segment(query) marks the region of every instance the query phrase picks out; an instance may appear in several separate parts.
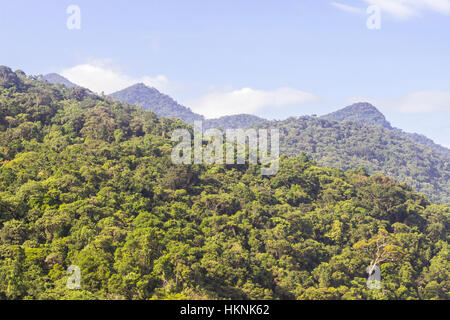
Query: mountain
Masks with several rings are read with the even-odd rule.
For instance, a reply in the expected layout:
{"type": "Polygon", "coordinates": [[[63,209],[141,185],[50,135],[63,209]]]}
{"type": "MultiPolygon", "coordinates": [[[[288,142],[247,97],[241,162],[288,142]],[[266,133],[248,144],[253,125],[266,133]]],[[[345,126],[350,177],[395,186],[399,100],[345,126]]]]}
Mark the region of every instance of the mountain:
{"type": "MultiPolygon", "coordinates": [[[[145,109],[155,112],[158,116],[179,119],[187,123],[191,124],[195,121],[202,121],[204,130],[215,128],[229,129],[244,128],[248,127],[254,124],[266,120],[256,116],[247,114],[232,115],[211,119],[206,119],[201,115],[194,113],[188,108],[179,104],[169,96],[158,91],[157,89],[149,87],[142,83],[139,83],[111,94],[110,97],[124,103],[139,105],[145,109]]],[[[77,86],[65,78],[56,73],[52,73],[44,76],[40,79],[55,84],[64,84],[69,88],[77,86]]]]}
{"type": "Polygon", "coordinates": [[[64,77],[56,73],[49,73],[51,74],[44,75],[40,80],[49,82],[53,84],[62,84],[69,88],[77,87],[78,85],[75,84],[70,81],[64,77]]]}
{"type": "Polygon", "coordinates": [[[411,140],[450,156],[450,149],[437,144],[432,140],[421,134],[406,132],[398,128],[392,127],[383,114],[374,106],[366,102],[360,102],[362,103],[357,103],[321,117],[325,119],[339,121],[354,121],[365,124],[377,126],[395,131],[399,135],[403,136],[411,140]]]}
{"type": "Polygon", "coordinates": [[[227,116],[216,119],[206,119],[174,101],[171,97],[143,84],[137,84],[112,94],[111,97],[125,103],[140,105],[160,116],[180,119],[188,123],[195,121],[203,121],[203,129],[218,128],[226,129],[233,128],[243,128],[255,126],[270,128],[279,127],[283,133],[281,149],[285,154],[294,155],[304,150],[321,165],[338,167],[345,170],[366,167],[370,173],[382,173],[393,177],[412,186],[417,190],[424,193],[434,201],[450,202],[449,162],[450,150],[436,144],[431,140],[422,135],[411,133],[407,133],[397,128],[393,128],[382,113],[374,106],[366,102],[357,103],[319,118],[305,117],[293,118],[283,121],[268,121],[252,115],[239,115],[227,116]],[[297,129],[300,124],[304,131],[297,129]]]}
{"type": "Polygon", "coordinates": [[[386,119],[384,115],[375,107],[369,103],[363,102],[359,102],[334,112],[323,116],[321,118],[338,121],[354,121],[370,125],[380,126],[380,127],[388,129],[392,129],[391,125],[386,119]]]}
{"type": "Polygon", "coordinates": [[[292,156],[305,152],[313,158],[319,165],[336,167],[345,170],[355,169],[363,167],[367,169],[370,174],[381,173],[392,177],[411,186],[416,190],[425,194],[434,201],[439,201],[450,204],[450,155],[413,140],[398,131],[353,121],[337,121],[305,116],[305,117],[293,117],[283,121],[270,121],[257,124],[255,128],[280,129],[280,149],[282,153],[292,156]]]}
{"type": "MultiPolygon", "coordinates": [[[[179,104],[167,95],[161,93],[156,89],[148,87],[141,83],[111,94],[110,96],[124,103],[141,105],[144,109],[154,111],[157,115],[172,118],[177,118],[191,124],[195,121],[203,121],[203,129],[208,129],[215,128],[230,129],[245,128],[250,127],[259,122],[267,120],[253,115],[245,114],[231,115],[213,119],[206,119],[201,115],[194,113],[190,109],[179,104]]],[[[450,156],[450,149],[444,147],[435,143],[430,139],[423,135],[415,133],[409,133],[397,128],[393,128],[382,113],[375,107],[369,103],[365,102],[360,102],[321,117],[325,119],[340,121],[353,121],[394,130],[399,134],[424,145],[446,154],[450,156]]],[[[43,77],[42,79],[54,84],[59,83],[66,85],[69,88],[77,86],[65,78],[54,72],[43,77]]]]}
{"type": "MultiPolygon", "coordinates": [[[[432,203],[424,196],[386,176],[380,175],[369,176],[364,170],[342,170],[319,166],[305,156],[281,157],[278,175],[262,177],[259,165],[176,165],[171,160],[173,129],[188,126],[177,119],[159,118],[151,111],[93,94],[82,88],[67,88],[28,78],[24,74],[0,67],[0,299],[52,300],[193,299],[240,299],[363,300],[449,299],[448,223],[450,216],[450,207],[432,203]],[[367,287],[367,269],[375,259],[382,272],[383,290],[372,290],[367,287]],[[79,290],[71,290],[67,284],[73,283],[68,272],[70,265],[80,272],[79,290]]],[[[319,130],[345,123],[313,118],[310,126],[319,130]]],[[[384,129],[346,121],[364,132],[369,128],[384,129]]],[[[292,121],[299,129],[310,120],[292,121]]],[[[379,140],[386,136],[374,136],[368,131],[369,138],[379,140]]],[[[333,137],[324,136],[324,143],[332,142],[333,137]]],[[[355,133],[341,130],[342,137],[355,133]]]]}
{"type": "Polygon", "coordinates": [[[433,149],[448,156],[450,156],[450,149],[435,143],[434,141],[421,134],[416,133],[412,133],[406,132],[401,129],[397,128],[393,128],[394,131],[400,135],[401,135],[411,140],[416,142],[433,149]]]}
{"type": "Polygon", "coordinates": [[[191,124],[195,121],[202,121],[204,130],[215,128],[227,129],[242,128],[248,127],[258,122],[265,121],[263,119],[253,115],[243,114],[227,116],[214,119],[206,119],[201,115],[194,113],[188,108],[179,104],[169,96],[161,93],[157,89],[146,86],[145,84],[140,83],[109,95],[110,97],[118,100],[123,103],[125,103],[142,106],[145,110],[150,110],[156,113],[158,116],[179,119],[187,123],[191,124]]]}
{"type": "Polygon", "coordinates": [[[207,119],[203,124],[203,129],[220,128],[224,130],[227,129],[235,129],[246,128],[260,122],[266,121],[267,120],[260,117],[248,114],[239,114],[237,115],[223,116],[223,117],[212,119],[207,119]]]}
{"type": "Polygon", "coordinates": [[[190,124],[196,121],[203,121],[204,117],[193,112],[188,108],[179,104],[169,96],[161,93],[157,89],[149,87],[142,83],[139,83],[109,95],[110,97],[120,101],[120,102],[134,105],[138,105],[142,107],[146,110],[150,110],[156,113],[157,116],[172,118],[178,118],[185,122],[190,124]]]}

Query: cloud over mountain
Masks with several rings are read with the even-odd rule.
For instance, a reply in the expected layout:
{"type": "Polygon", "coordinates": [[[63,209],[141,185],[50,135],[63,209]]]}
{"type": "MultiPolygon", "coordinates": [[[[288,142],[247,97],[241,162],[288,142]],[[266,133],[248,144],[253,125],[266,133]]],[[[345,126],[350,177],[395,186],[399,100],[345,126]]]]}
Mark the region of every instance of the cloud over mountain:
{"type": "Polygon", "coordinates": [[[103,63],[96,62],[90,63],[80,64],[70,68],[64,69],[60,74],[71,81],[98,93],[104,92],[106,95],[130,86],[136,83],[143,83],[149,86],[165,92],[168,92],[169,80],[163,75],[152,76],[133,77],[126,75],[119,71],[103,63]]]}

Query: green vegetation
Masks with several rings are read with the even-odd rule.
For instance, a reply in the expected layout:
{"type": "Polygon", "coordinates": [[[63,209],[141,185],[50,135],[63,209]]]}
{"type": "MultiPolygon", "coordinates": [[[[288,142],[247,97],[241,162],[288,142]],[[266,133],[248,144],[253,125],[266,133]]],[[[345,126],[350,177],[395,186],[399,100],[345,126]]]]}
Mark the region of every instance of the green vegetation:
{"type": "Polygon", "coordinates": [[[439,201],[450,205],[450,156],[426,145],[416,142],[394,130],[385,129],[381,127],[363,124],[358,122],[348,121],[341,122],[306,116],[297,118],[292,118],[282,121],[274,121],[258,124],[257,127],[264,128],[280,128],[280,152],[293,157],[304,151],[315,160],[319,165],[336,167],[344,170],[355,169],[363,167],[367,169],[370,174],[381,173],[392,177],[401,182],[405,182],[419,192],[426,194],[433,201],[439,201]]]}
{"type": "Polygon", "coordinates": [[[450,207],[431,203],[408,186],[381,175],[369,176],[363,169],[346,171],[320,167],[303,154],[290,158],[282,156],[278,175],[261,176],[257,165],[200,166],[175,166],[169,161],[172,145],[170,135],[174,128],[186,126],[182,121],[158,118],[154,113],[97,96],[81,88],[64,88],[37,81],[3,67],[0,75],[0,299],[224,299],[448,299],[450,285],[448,229],[450,207]],[[366,269],[375,262],[381,267],[382,290],[369,290],[366,285],[366,269]],[[81,290],[67,290],[67,269],[71,264],[81,267],[81,290]]]}
{"type": "Polygon", "coordinates": [[[341,121],[353,121],[373,126],[377,126],[394,131],[397,135],[405,137],[411,140],[435,150],[448,156],[450,156],[450,149],[449,149],[437,144],[432,140],[423,135],[415,133],[409,133],[397,128],[393,128],[382,113],[375,107],[369,103],[357,103],[352,105],[321,117],[321,118],[330,120],[341,121]]]}
{"type": "Polygon", "coordinates": [[[339,121],[351,121],[363,123],[369,125],[378,126],[382,127],[386,129],[393,129],[390,123],[386,119],[384,115],[376,108],[372,105],[368,103],[355,103],[355,104],[348,106],[344,108],[321,117],[325,119],[339,121]]]}
{"type": "Polygon", "coordinates": [[[140,106],[146,110],[153,111],[157,116],[164,117],[181,119],[183,121],[187,123],[192,123],[195,121],[203,121],[204,117],[193,112],[188,108],[179,104],[169,96],[161,93],[157,89],[149,87],[141,83],[139,83],[114,93],[109,96],[121,102],[140,106]]]}

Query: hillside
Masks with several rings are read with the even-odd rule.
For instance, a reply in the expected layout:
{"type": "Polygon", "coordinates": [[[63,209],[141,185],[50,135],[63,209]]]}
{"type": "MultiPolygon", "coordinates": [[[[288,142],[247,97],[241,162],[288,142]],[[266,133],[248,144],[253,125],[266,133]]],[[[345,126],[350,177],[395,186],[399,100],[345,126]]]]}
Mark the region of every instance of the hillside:
{"type": "Polygon", "coordinates": [[[382,113],[374,106],[369,103],[366,102],[362,103],[357,103],[321,117],[325,119],[339,121],[353,121],[369,125],[382,127],[383,128],[393,130],[397,134],[404,137],[440,152],[450,156],[450,149],[449,149],[437,144],[432,140],[423,135],[415,133],[409,133],[397,128],[393,128],[382,113]]]}
{"type": "Polygon", "coordinates": [[[48,83],[57,84],[62,84],[66,86],[68,88],[72,88],[78,86],[64,77],[56,73],[51,73],[49,74],[45,75],[39,80],[50,82],[48,83]]]}
{"type": "Polygon", "coordinates": [[[323,116],[321,118],[338,121],[352,121],[359,122],[364,124],[378,126],[382,127],[386,129],[392,129],[391,125],[386,119],[384,115],[375,107],[369,103],[356,103],[339,110],[323,116]]]}
{"type": "Polygon", "coordinates": [[[220,128],[224,130],[227,129],[233,129],[246,128],[258,123],[268,120],[252,115],[248,114],[237,114],[239,115],[234,115],[219,117],[221,118],[208,119],[203,122],[203,128],[205,129],[216,128],[220,128]]]}
{"type": "Polygon", "coordinates": [[[154,112],[159,116],[179,119],[187,123],[191,124],[195,121],[202,121],[204,130],[215,128],[229,129],[238,128],[246,128],[258,122],[264,121],[264,119],[251,115],[244,114],[227,116],[213,119],[206,119],[201,115],[194,113],[190,109],[179,104],[167,95],[161,93],[157,90],[149,87],[143,84],[137,84],[110,95],[110,97],[118,100],[123,103],[138,105],[142,106],[146,110],[150,110],[154,112]]]}
{"type": "Polygon", "coordinates": [[[156,115],[163,117],[177,118],[187,123],[192,123],[195,121],[203,121],[204,117],[200,115],[193,113],[190,109],[179,104],[169,96],[161,93],[157,90],[140,83],[111,94],[110,97],[118,100],[123,103],[142,106],[146,110],[150,110],[156,113],[156,115]]]}
{"type": "Polygon", "coordinates": [[[390,299],[448,299],[449,278],[448,239],[449,206],[432,204],[405,184],[400,184],[382,175],[369,176],[362,170],[344,171],[321,167],[303,155],[291,158],[282,156],[278,175],[262,177],[256,165],[205,166],[201,165],[178,166],[171,163],[170,155],[173,143],[169,138],[175,128],[186,126],[182,121],[155,117],[154,113],[95,95],[81,88],[62,88],[27,78],[23,73],[0,67],[0,299],[390,299]],[[366,269],[379,252],[390,258],[380,260],[383,290],[369,290],[366,284],[366,269]],[[81,273],[81,290],[71,290],[66,287],[69,265],[79,266],[81,273]]]}
{"type": "Polygon", "coordinates": [[[369,173],[382,173],[392,177],[401,182],[406,182],[416,190],[425,194],[434,201],[441,201],[446,204],[450,203],[450,156],[420,143],[414,141],[396,131],[351,121],[338,122],[314,117],[301,117],[278,121],[264,122],[256,126],[263,128],[280,128],[280,146],[281,152],[290,156],[305,152],[321,165],[337,167],[344,170],[355,169],[363,167],[368,169],[369,173]]]}
{"type": "MultiPolygon", "coordinates": [[[[430,138],[414,133],[409,133],[397,128],[393,128],[382,113],[374,106],[369,103],[363,102],[354,104],[319,118],[333,121],[346,122],[339,126],[328,125],[328,129],[320,128],[321,132],[308,134],[304,132],[293,132],[296,137],[292,140],[283,140],[282,151],[290,155],[294,155],[304,151],[310,155],[322,165],[336,167],[346,170],[365,167],[372,173],[383,173],[394,177],[403,182],[407,182],[417,190],[426,194],[434,201],[442,201],[450,204],[449,168],[450,150],[434,143],[430,138]],[[361,148],[375,150],[369,153],[361,152],[361,148]],[[347,122],[355,122],[369,127],[363,127],[347,122]],[[406,145],[406,151],[402,149],[401,144],[406,145]],[[378,140],[371,135],[379,136],[378,140]],[[385,130],[377,130],[374,126],[385,130]],[[331,140],[328,135],[336,138],[331,140]],[[341,136],[347,137],[341,141],[341,136]],[[328,145],[322,142],[328,140],[328,145]],[[418,155],[418,151],[425,154],[418,155]],[[302,141],[298,141],[300,136],[302,141]],[[318,150],[317,145],[321,145],[318,150]]],[[[202,116],[194,113],[189,109],[176,103],[172,98],[142,84],[137,84],[111,95],[115,99],[125,103],[144,106],[145,110],[151,110],[160,116],[180,119],[188,123],[203,120],[203,130],[213,128],[232,129],[256,126],[269,127],[274,123],[286,133],[285,129],[291,127],[292,119],[279,122],[271,122],[253,115],[237,115],[227,116],[216,119],[206,119],[202,116]]],[[[310,119],[306,126],[312,126],[311,131],[317,125],[322,126],[321,122],[313,123],[309,117],[303,117],[299,119],[310,119]]]]}

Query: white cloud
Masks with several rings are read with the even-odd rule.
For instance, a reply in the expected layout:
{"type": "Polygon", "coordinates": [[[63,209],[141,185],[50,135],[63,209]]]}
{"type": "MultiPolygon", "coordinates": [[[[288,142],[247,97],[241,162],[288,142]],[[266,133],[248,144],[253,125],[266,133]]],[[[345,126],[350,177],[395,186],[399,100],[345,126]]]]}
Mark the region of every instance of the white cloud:
{"type": "Polygon", "coordinates": [[[450,112],[450,92],[434,90],[427,91],[419,91],[410,93],[405,96],[391,99],[373,99],[365,97],[353,97],[347,101],[353,103],[365,101],[369,102],[378,107],[385,110],[395,111],[405,113],[420,113],[443,112],[450,112]]]}
{"type": "Polygon", "coordinates": [[[314,101],[318,98],[312,94],[291,88],[281,88],[269,91],[257,90],[249,88],[241,88],[243,89],[226,92],[216,92],[207,94],[200,98],[193,101],[189,104],[194,111],[203,115],[208,118],[218,117],[228,115],[245,113],[254,114],[263,109],[269,107],[277,108],[296,105],[314,101]]]}
{"type": "Polygon", "coordinates": [[[386,106],[405,113],[423,113],[445,111],[450,111],[450,92],[438,91],[419,91],[410,94],[400,99],[388,102],[386,106]]]}
{"type": "Polygon", "coordinates": [[[450,0],[364,0],[367,4],[371,5],[375,5],[379,6],[382,12],[385,12],[398,19],[408,19],[417,16],[419,16],[422,11],[431,11],[442,14],[446,15],[450,15],[450,0]]]}
{"type": "Polygon", "coordinates": [[[79,85],[87,88],[97,93],[101,93],[102,91],[106,94],[109,94],[137,83],[143,83],[166,93],[169,88],[168,79],[163,75],[158,75],[154,77],[146,76],[135,78],[129,76],[102,62],[94,62],[90,63],[82,64],[61,71],[60,74],[72,82],[79,85]]]}
{"type": "Polygon", "coordinates": [[[337,8],[343,11],[354,14],[363,14],[366,12],[363,9],[348,5],[336,2],[331,2],[332,5],[337,8]]]}

